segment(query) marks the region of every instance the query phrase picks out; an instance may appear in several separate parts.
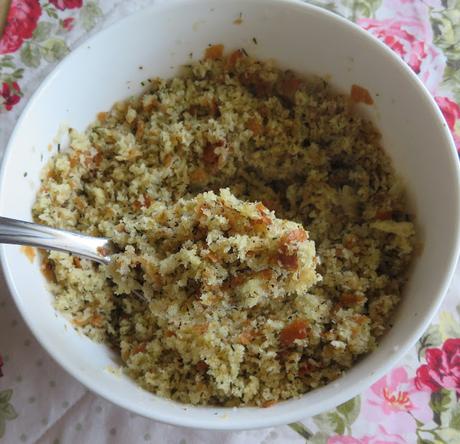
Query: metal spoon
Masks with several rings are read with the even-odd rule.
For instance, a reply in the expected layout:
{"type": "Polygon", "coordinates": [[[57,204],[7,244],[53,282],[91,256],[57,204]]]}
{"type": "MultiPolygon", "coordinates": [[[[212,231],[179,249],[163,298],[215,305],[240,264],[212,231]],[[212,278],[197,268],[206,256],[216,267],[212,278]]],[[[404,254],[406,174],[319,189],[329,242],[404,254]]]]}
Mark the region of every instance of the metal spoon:
{"type": "MultiPolygon", "coordinates": [[[[0,243],[32,246],[39,247],[49,250],[54,250],[66,252],[106,265],[110,263],[112,256],[116,250],[114,245],[110,239],[101,237],[94,237],[75,232],[49,227],[38,224],[4,217],[0,217],[0,243]]],[[[146,301],[144,294],[134,289],[133,293],[139,298],[146,301]]]]}
{"type": "Polygon", "coordinates": [[[114,246],[110,239],[99,237],[88,236],[80,233],[49,227],[38,224],[4,217],[0,217],[0,243],[32,246],[52,250],[68,252],[84,258],[92,260],[102,264],[107,264],[111,261],[111,256],[115,251],[114,246]]]}

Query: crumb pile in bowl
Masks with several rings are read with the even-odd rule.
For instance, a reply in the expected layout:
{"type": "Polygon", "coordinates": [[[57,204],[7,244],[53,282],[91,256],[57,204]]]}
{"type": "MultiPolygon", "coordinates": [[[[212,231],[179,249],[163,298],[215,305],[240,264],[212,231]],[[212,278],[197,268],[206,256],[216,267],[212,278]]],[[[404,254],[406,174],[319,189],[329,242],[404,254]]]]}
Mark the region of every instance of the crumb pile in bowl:
{"type": "Polygon", "coordinates": [[[350,97],[334,93],[323,78],[301,78],[268,62],[256,61],[238,50],[224,58],[220,44],[207,49],[205,59],[185,67],[181,76],[170,79],[150,79],[146,93],[115,104],[109,113],[101,113],[85,133],[70,132],[70,147],[53,157],[46,168],[33,211],[36,222],[112,238],[121,251],[109,268],[59,252],[46,253],[43,266],[50,277],[56,306],[90,337],[109,344],[119,350],[126,372],[155,394],[194,404],[269,406],[273,402],[298,396],[339,377],[363,355],[373,350],[391,322],[391,315],[398,304],[413,255],[415,233],[402,186],[382,148],[376,127],[357,113],[350,97]],[[199,214],[186,208],[187,198],[203,200],[199,214]],[[129,292],[142,288],[150,302],[146,305],[129,292]],[[240,226],[236,221],[242,215],[258,221],[240,226]],[[272,254],[257,254],[257,243],[265,245],[272,254]],[[296,276],[295,285],[282,278],[296,276]],[[278,229],[279,239],[269,237],[278,229]]]}
{"type": "Polygon", "coordinates": [[[302,309],[310,287],[318,281],[314,243],[308,239],[308,233],[297,223],[278,219],[261,204],[241,202],[225,189],[218,196],[212,192],[203,193],[190,200],[180,200],[172,206],[162,203],[155,205],[151,215],[132,220],[122,242],[128,245],[123,253],[115,255],[109,267],[109,272],[116,285],[115,294],[129,294],[134,290],[141,290],[150,303],[146,314],[146,306],[125,301],[121,311],[129,314],[129,318],[121,318],[119,322],[121,355],[136,378],[144,385],[165,396],[170,394],[171,380],[177,386],[180,399],[199,403],[208,378],[212,379],[216,389],[250,401],[260,388],[255,375],[260,364],[258,355],[266,339],[273,336],[287,318],[298,331],[290,332],[289,328],[282,333],[281,341],[289,343],[296,339],[304,339],[309,327],[305,318],[300,314],[293,313],[293,304],[302,309]],[[249,379],[239,377],[240,366],[246,354],[245,370],[249,379]],[[190,376],[196,385],[195,390],[189,391],[190,376]],[[152,361],[161,371],[151,373],[152,361]]]}

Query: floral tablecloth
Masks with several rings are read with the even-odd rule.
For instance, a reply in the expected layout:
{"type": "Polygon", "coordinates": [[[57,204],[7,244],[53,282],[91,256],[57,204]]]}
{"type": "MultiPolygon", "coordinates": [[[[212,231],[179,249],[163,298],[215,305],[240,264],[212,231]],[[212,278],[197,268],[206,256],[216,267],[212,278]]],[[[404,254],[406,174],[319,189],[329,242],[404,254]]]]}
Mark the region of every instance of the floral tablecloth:
{"type": "MultiPolygon", "coordinates": [[[[209,442],[234,443],[284,443],[347,444],[460,443],[460,271],[459,267],[438,317],[412,351],[388,374],[360,395],[333,410],[288,426],[238,433],[197,431],[160,424],[127,412],[92,394],[55,364],[34,339],[20,317],[5,287],[4,281],[0,277],[0,441],[7,443],[143,443],[154,442],[184,444],[209,442]]],[[[21,110],[37,86],[58,61],[88,36],[129,13],[151,4],[155,0],[12,0],[4,33],[0,40],[0,154],[3,149],[21,110]]],[[[331,10],[354,21],[391,47],[412,68],[428,87],[442,111],[460,151],[460,0],[318,0],[310,2],[331,10]]]]}

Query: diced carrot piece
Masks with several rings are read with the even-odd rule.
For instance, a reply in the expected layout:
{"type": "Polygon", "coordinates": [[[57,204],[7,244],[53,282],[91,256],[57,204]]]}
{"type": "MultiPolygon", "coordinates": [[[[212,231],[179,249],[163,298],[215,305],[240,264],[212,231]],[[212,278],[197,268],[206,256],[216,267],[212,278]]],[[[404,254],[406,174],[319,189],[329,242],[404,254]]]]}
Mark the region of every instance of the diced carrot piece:
{"type": "Polygon", "coordinates": [[[300,228],[299,229],[295,229],[291,231],[286,235],[282,237],[281,242],[284,244],[291,243],[297,241],[302,242],[308,239],[308,235],[306,231],[300,228]]]}
{"type": "Polygon", "coordinates": [[[226,66],[227,69],[233,69],[235,66],[238,60],[242,58],[244,56],[243,52],[239,49],[230,54],[227,59],[226,66]]]}
{"type": "Polygon", "coordinates": [[[377,212],[375,217],[379,220],[388,220],[392,218],[393,212],[391,211],[383,211],[383,210],[377,212]]]}
{"type": "Polygon", "coordinates": [[[206,323],[202,323],[204,324],[197,324],[192,327],[194,331],[198,334],[202,334],[206,332],[208,329],[208,324],[206,323]]]}
{"type": "Polygon", "coordinates": [[[47,172],[47,178],[49,178],[55,180],[58,178],[58,175],[56,171],[52,169],[47,172]]]}
{"type": "Polygon", "coordinates": [[[252,330],[244,330],[238,337],[238,342],[243,345],[249,345],[252,341],[254,338],[254,331],[252,330]]]}
{"type": "Polygon", "coordinates": [[[306,231],[302,229],[296,229],[291,231],[280,239],[280,249],[277,258],[279,263],[285,268],[289,270],[294,270],[298,268],[298,259],[297,255],[289,250],[288,245],[294,242],[302,242],[308,239],[308,235],[306,231]]]}
{"type": "Polygon", "coordinates": [[[144,199],[144,206],[147,208],[149,208],[153,202],[153,199],[151,197],[146,194],[143,195],[144,199]]]}
{"type": "Polygon", "coordinates": [[[44,258],[41,265],[41,271],[45,278],[50,282],[54,282],[55,280],[55,276],[52,264],[45,258],[44,258]]]}
{"type": "Polygon", "coordinates": [[[303,339],[307,337],[309,330],[309,326],[306,320],[299,319],[293,321],[284,328],[280,333],[279,338],[281,345],[286,347],[290,345],[297,339],[303,339]]]}
{"type": "Polygon", "coordinates": [[[142,139],[143,135],[144,135],[145,123],[143,120],[139,119],[137,119],[136,126],[136,130],[135,137],[138,141],[142,139]]]}
{"type": "Polygon", "coordinates": [[[209,103],[210,114],[214,117],[219,116],[220,113],[217,100],[214,97],[209,103]]]}
{"type": "Polygon", "coordinates": [[[132,206],[135,211],[139,211],[142,208],[149,208],[153,201],[147,194],[145,194],[143,195],[144,199],[144,203],[142,203],[138,200],[135,200],[132,205],[132,206]]]}
{"type": "Polygon", "coordinates": [[[171,165],[173,157],[170,153],[169,153],[165,155],[163,162],[163,164],[167,167],[171,165]]]}
{"type": "Polygon", "coordinates": [[[81,327],[87,324],[88,323],[88,319],[78,319],[76,318],[72,320],[72,322],[73,324],[79,327],[81,327]]]}
{"type": "Polygon", "coordinates": [[[297,255],[293,254],[279,253],[277,257],[279,262],[282,266],[288,270],[296,270],[298,267],[298,259],[297,255]]]}
{"type": "Polygon", "coordinates": [[[206,238],[208,234],[208,231],[206,227],[198,225],[198,226],[194,228],[193,237],[194,240],[197,241],[204,241],[206,238]]]}
{"type": "Polygon", "coordinates": [[[262,218],[260,219],[254,220],[250,220],[249,222],[252,229],[255,234],[264,234],[267,230],[267,225],[268,225],[262,218]]]}
{"type": "Polygon", "coordinates": [[[372,105],[374,102],[368,90],[367,89],[355,84],[353,84],[351,88],[351,98],[353,102],[358,103],[363,103],[368,105],[372,105]]]}
{"type": "Polygon", "coordinates": [[[100,112],[97,114],[97,118],[100,122],[104,122],[106,119],[108,115],[108,113],[106,112],[100,112]]]}
{"type": "Polygon", "coordinates": [[[209,366],[205,361],[201,360],[202,361],[198,361],[195,367],[199,373],[204,373],[208,370],[209,366]]]}
{"type": "Polygon", "coordinates": [[[205,60],[209,59],[214,60],[220,58],[222,58],[224,49],[224,45],[220,44],[216,44],[206,48],[204,58],[205,60]]]}
{"type": "Polygon", "coordinates": [[[267,97],[271,93],[273,86],[270,82],[265,81],[261,79],[257,79],[259,80],[254,84],[255,92],[257,97],[267,97]]]}
{"type": "Polygon", "coordinates": [[[273,274],[271,269],[265,269],[260,271],[256,274],[262,279],[269,280],[271,279],[273,274]]]}
{"type": "Polygon", "coordinates": [[[268,408],[274,405],[275,403],[276,405],[276,401],[274,400],[271,400],[263,402],[261,406],[263,407],[261,408],[268,408]]]}
{"type": "Polygon", "coordinates": [[[96,166],[99,166],[102,161],[103,157],[103,154],[99,151],[92,159],[93,161],[96,166]]]}
{"type": "Polygon", "coordinates": [[[139,344],[132,349],[131,353],[132,355],[143,352],[142,353],[146,351],[146,345],[148,345],[144,342],[143,342],[139,344]]]}
{"type": "Polygon", "coordinates": [[[97,327],[101,327],[103,322],[103,318],[102,316],[98,314],[94,314],[90,319],[90,324],[93,326],[97,327]]]}
{"type": "Polygon", "coordinates": [[[212,253],[214,252],[209,252],[206,257],[211,261],[211,262],[216,263],[220,260],[219,259],[216,254],[212,253]]]}
{"type": "Polygon", "coordinates": [[[36,251],[33,247],[27,246],[22,246],[20,249],[21,252],[24,253],[30,262],[33,263],[35,258],[36,251]]]}
{"type": "Polygon", "coordinates": [[[299,365],[298,375],[301,377],[302,377],[308,374],[311,370],[311,366],[307,363],[303,363],[299,365]]]}
{"type": "MultiPolygon", "coordinates": [[[[148,113],[152,111],[152,110],[156,110],[160,108],[161,103],[157,100],[155,99],[151,99],[142,104],[143,110],[148,113]]],[[[164,108],[160,110],[164,111],[164,108]]]]}
{"type": "Polygon", "coordinates": [[[343,240],[343,244],[347,249],[351,249],[352,248],[356,245],[357,241],[357,239],[355,235],[351,234],[347,235],[346,235],[343,240]]]}
{"type": "Polygon", "coordinates": [[[208,144],[204,147],[203,152],[202,159],[205,164],[209,166],[213,166],[217,165],[219,157],[215,152],[215,146],[211,145],[212,144],[208,144]]]}
{"type": "Polygon", "coordinates": [[[80,258],[75,256],[74,258],[73,256],[73,263],[76,268],[81,268],[81,260],[80,258]]]}
{"type": "Polygon", "coordinates": [[[266,214],[267,208],[261,203],[257,203],[256,206],[257,210],[261,217],[262,222],[268,225],[272,223],[272,220],[269,215],[266,214]]]}
{"type": "Polygon", "coordinates": [[[198,168],[190,173],[190,179],[192,183],[201,183],[205,182],[207,178],[207,174],[202,168],[198,168]]]}
{"type": "Polygon", "coordinates": [[[69,160],[70,164],[70,165],[72,168],[78,165],[79,161],[79,157],[76,153],[75,155],[72,155],[69,160]]]}
{"type": "Polygon", "coordinates": [[[255,135],[259,135],[262,134],[263,130],[263,127],[259,121],[255,118],[252,118],[248,120],[247,124],[247,128],[251,130],[255,135]]]}
{"type": "Polygon", "coordinates": [[[339,304],[343,306],[349,307],[360,303],[364,300],[363,296],[352,293],[344,293],[340,296],[339,300],[339,304]]]}
{"type": "Polygon", "coordinates": [[[291,93],[295,93],[301,86],[302,85],[302,81],[300,79],[293,77],[286,80],[285,79],[284,85],[287,91],[291,93]]]}
{"type": "Polygon", "coordinates": [[[294,101],[294,97],[296,92],[301,88],[302,82],[300,79],[293,77],[283,79],[280,83],[279,88],[279,94],[286,99],[292,102],[294,101]]]}
{"type": "Polygon", "coordinates": [[[361,325],[367,323],[369,319],[368,317],[360,314],[356,314],[353,316],[353,320],[358,324],[361,325]]]}
{"type": "Polygon", "coordinates": [[[247,278],[248,277],[241,274],[239,275],[233,276],[228,280],[228,284],[227,284],[229,288],[234,288],[238,286],[243,284],[247,279],[247,278]]]}

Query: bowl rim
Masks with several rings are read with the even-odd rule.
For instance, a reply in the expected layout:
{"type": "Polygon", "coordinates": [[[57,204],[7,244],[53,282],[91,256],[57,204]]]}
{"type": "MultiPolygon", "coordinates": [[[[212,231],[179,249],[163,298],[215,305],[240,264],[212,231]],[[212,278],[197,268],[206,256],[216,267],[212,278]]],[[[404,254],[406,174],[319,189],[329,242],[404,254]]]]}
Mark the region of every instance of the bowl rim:
{"type": "MultiPolygon", "coordinates": [[[[399,350],[389,356],[385,365],[376,368],[357,384],[345,388],[341,391],[341,403],[359,394],[389,371],[414,345],[425,330],[439,309],[454,273],[460,248],[460,174],[457,153],[453,138],[447,126],[445,119],[435,101],[423,83],[404,61],[383,43],[356,24],[339,15],[315,5],[306,3],[301,0],[251,0],[252,3],[258,3],[266,9],[273,5],[283,4],[287,7],[300,12],[307,10],[315,14],[323,15],[366,40],[398,67],[402,74],[407,76],[416,85],[426,104],[432,110],[439,120],[443,136],[442,144],[446,145],[447,155],[451,157],[451,165],[457,181],[457,222],[451,249],[448,253],[448,267],[444,270],[442,282],[430,307],[418,321],[418,328],[407,337],[399,350]]],[[[235,430],[252,429],[282,425],[305,418],[301,411],[278,412],[275,419],[270,415],[264,415],[246,422],[240,420],[212,421],[185,416],[177,416],[157,410],[141,408],[97,384],[87,375],[74,368],[57,354],[40,330],[30,323],[26,308],[20,300],[8,261],[8,254],[4,246],[0,244],[0,264],[10,293],[23,319],[40,344],[56,362],[78,381],[97,395],[119,406],[143,416],[163,423],[200,429],[213,430],[235,430]]],[[[232,0],[176,0],[172,2],[164,2],[147,6],[104,28],[82,42],[54,67],[31,96],[14,127],[7,144],[0,168],[0,194],[5,188],[5,173],[16,136],[36,98],[46,89],[58,72],[80,52],[103,34],[125,26],[131,21],[135,21],[139,15],[178,9],[183,5],[204,4],[218,6],[223,1],[232,2],[232,0]]],[[[321,405],[320,411],[325,411],[336,406],[340,401],[326,399],[321,405]]],[[[204,407],[187,405],[188,410],[199,409],[204,407]]],[[[230,411],[232,408],[220,408],[215,409],[221,411],[230,411]]],[[[243,407],[247,409],[261,409],[257,407],[243,407]]],[[[282,401],[288,403],[293,400],[282,401]]]]}

